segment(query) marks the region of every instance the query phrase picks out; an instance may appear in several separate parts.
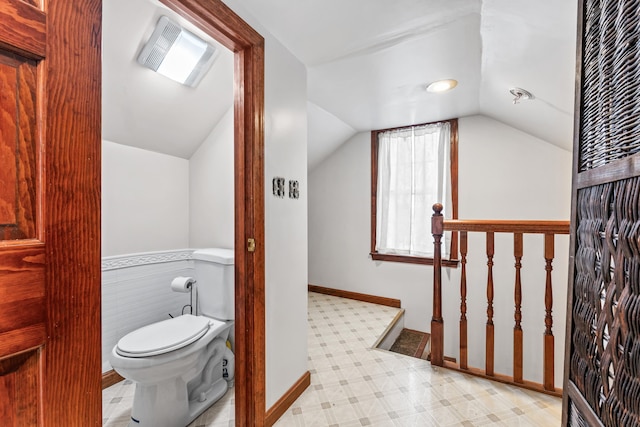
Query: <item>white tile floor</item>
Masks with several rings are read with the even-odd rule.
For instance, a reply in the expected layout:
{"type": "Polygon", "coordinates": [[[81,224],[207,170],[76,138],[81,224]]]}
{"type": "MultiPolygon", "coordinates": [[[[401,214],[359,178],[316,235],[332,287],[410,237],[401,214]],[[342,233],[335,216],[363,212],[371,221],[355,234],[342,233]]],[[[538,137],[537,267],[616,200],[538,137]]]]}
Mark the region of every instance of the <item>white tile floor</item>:
{"type": "MultiPolygon", "coordinates": [[[[275,425],[279,427],[298,426],[312,427],[413,426],[558,426],[561,419],[561,399],[442,369],[434,369],[427,361],[370,348],[397,313],[397,309],[319,294],[309,293],[309,365],[311,385],[294,403],[275,425]]],[[[103,391],[103,426],[124,427],[128,421],[134,387],[127,380],[103,391]]],[[[188,427],[211,427],[234,426],[234,408],[233,389],[188,427]]]]}

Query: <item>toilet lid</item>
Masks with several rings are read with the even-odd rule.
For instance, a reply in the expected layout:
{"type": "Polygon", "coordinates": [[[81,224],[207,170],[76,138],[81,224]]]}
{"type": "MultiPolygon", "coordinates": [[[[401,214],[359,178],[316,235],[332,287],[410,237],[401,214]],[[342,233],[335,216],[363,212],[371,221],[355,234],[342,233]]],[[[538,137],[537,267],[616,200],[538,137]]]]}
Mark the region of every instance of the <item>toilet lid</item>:
{"type": "Polygon", "coordinates": [[[162,354],[182,348],[196,341],[206,333],[210,326],[209,320],[205,317],[197,316],[187,314],[181,316],[169,319],[146,326],[131,332],[119,340],[116,348],[116,352],[121,355],[127,357],[144,357],[162,354]]]}

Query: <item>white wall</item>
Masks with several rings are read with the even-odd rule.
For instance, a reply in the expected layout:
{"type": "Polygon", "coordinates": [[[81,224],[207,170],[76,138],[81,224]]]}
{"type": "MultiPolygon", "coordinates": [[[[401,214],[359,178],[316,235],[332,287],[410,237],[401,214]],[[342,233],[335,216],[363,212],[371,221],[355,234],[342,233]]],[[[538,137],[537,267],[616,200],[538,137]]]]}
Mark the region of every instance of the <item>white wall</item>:
{"type": "Polygon", "coordinates": [[[102,257],[106,256],[181,248],[189,247],[189,165],[187,160],[103,140],[102,149],[102,257]]]}
{"type": "Polygon", "coordinates": [[[269,409],[307,370],[307,157],[306,68],[248,13],[243,7],[240,0],[225,0],[226,4],[245,20],[265,38],[265,219],[266,257],[265,261],[266,285],[266,404],[269,409]],[[291,180],[299,180],[300,199],[275,198],[271,193],[271,179],[276,176],[291,180]]]}
{"type": "Polygon", "coordinates": [[[481,219],[547,219],[570,220],[571,153],[485,116],[473,116],[459,119],[459,217],[481,219]]]}
{"type": "Polygon", "coordinates": [[[189,175],[190,195],[189,214],[190,220],[189,241],[192,248],[213,247],[234,248],[234,135],[233,108],[230,108],[203,143],[189,160],[189,175]]]}
{"type": "Polygon", "coordinates": [[[307,225],[307,130],[306,99],[306,68],[291,54],[272,38],[268,37],[266,43],[266,88],[265,101],[267,125],[265,138],[266,212],[266,337],[267,355],[266,362],[267,408],[272,406],[307,370],[307,322],[308,248],[307,225]],[[295,180],[299,181],[299,199],[279,198],[272,195],[271,179],[276,176],[284,177],[286,181],[295,180]]]}
{"type": "MultiPolygon", "coordinates": [[[[316,285],[400,299],[406,311],[405,324],[407,328],[428,331],[432,312],[432,267],[370,260],[370,133],[364,132],[356,135],[311,172],[309,179],[309,282],[316,285]]],[[[459,119],[459,218],[474,219],[570,219],[571,154],[565,151],[484,116],[474,116],[459,119]]],[[[542,288],[539,283],[541,248],[528,239],[525,243],[525,304],[523,325],[525,332],[526,376],[539,382],[537,365],[540,359],[535,349],[542,341],[540,315],[544,317],[544,304],[534,293],[544,289],[544,260],[542,260],[542,288]]],[[[496,272],[496,325],[499,321],[497,349],[508,348],[513,322],[513,249],[497,237],[497,248],[503,248],[506,260],[496,255],[496,270],[503,265],[508,266],[507,278],[496,272]]],[[[469,309],[470,323],[482,328],[470,330],[470,351],[481,356],[484,352],[484,329],[486,306],[486,261],[483,244],[474,240],[470,252],[481,258],[478,272],[470,271],[469,309]]],[[[558,238],[554,277],[554,311],[556,343],[556,382],[561,385],[564,338],[564,316],[566,299],[568,239],[558,238]]],[[[444,273],[445,336],[445,354],[457,357],[456,333],[459,314],[458,270],[446,269],[444,273]]],[[[511,372],[509,352],[497,351],[497,362],[505,373],[511,372]]],[[[474,366],[483,366],[484,362],[473,358],[474,366]]]]}

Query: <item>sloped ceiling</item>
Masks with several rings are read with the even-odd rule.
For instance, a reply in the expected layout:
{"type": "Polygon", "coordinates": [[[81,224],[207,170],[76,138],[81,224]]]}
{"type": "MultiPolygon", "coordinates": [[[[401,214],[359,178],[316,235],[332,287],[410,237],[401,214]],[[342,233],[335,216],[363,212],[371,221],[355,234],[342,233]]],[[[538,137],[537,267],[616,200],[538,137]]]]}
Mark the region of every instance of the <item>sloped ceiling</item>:
{"type": "MultiPolygon", "coordinates": [[[[308,67],[309,163],[310,170],[356,132],[477,114],[484,114],[570,151],[572,138],[577,0],[398,0],[327,0],[320,2],[293,0],[227,0],[248,10],[282,43],[308,67]],[[459,82],[458,88],[443,94],[432,94],[425,91],[427,83],[442,78],[456,78],[459,82]],[[521,87],[533,93],[536,99],[513,105],[509,87],[521,87]]],[[[223,49],[213,68],[196,89],[185,88],[137,65],[136,55],[161,14],[175,16],[150,0],[109,0],[104,3],[103,137],[109,140],[187,158],[191,155],[232,103],[232,55],[223,49]]]]}
{"type": "Polygon", "coordinates": [[[182,20],[177,15],[155,2],[148,0],[105,0],[103,4],[103,46],[102,137],[109,141],[189,159],[233,103],[233,54],[182,20]],[[151,35],[158,20],[162,15],[168,16],[217,47],[217,56],[212,67],[196,88],[184,86],[139,65],[136,60],[141,48],[151,35]]]}
{"type": "Polygon", "coordinates": [[[481,34],[483,41],[483,48],[481,72],[482,78],[479,95],[480,112],[567,150],[572,150],[577,26],[577,0],[538,0],[534,2],[518,0],[483,0],[481,34]],[[513,106],[512,97],[506,89],[513,86],[522,87],[533,93],[535,100],[522,102],[513,106]]]}

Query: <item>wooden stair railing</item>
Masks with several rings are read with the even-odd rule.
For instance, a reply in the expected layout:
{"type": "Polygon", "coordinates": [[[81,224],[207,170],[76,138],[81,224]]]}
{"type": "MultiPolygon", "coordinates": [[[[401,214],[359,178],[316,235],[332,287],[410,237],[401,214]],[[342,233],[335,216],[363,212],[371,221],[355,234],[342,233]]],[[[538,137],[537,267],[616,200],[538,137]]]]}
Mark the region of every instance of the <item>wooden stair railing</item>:
{"type": "Polygon", "coordinates": [[[555,235],[569,235],[569,221],[472,220],[444,220],[441,204],[435,204],[432,220],[432,232],[434,240],[434,249],[433,314],[431,324],[431,365],[440,366],[550,394],[560,395],[562,390],[554,386],[554,345],[552,307],[553,309],[552,276],[555,242],[555,235]],[[526,233],[544,235],[544,254],[546,275],[545,292],[545,330],[543,338],[543,384],[523,380],[523,332],[521,324],[522,318],[522,282],[521,275],[523,251],[523,237],[526,233]],[[515,267],[514,296],[513,361],[513,376],[495,373],[494,364],[494,290],[493,267],[495,233],[508,233],[513,234],[515,267]],[[485,368],[481,369],[468,366],[467,299],[467,273],[468,233],[486,233],[487,281],[486,285],[487,307],[485,358],[485,368]],[[460,261],[461,270],[460,279],[459,364],[444,359],[444,324],[442,314],[442,262],[441,241],[445,231],[457,232],[459,238],[460,261]]]}

